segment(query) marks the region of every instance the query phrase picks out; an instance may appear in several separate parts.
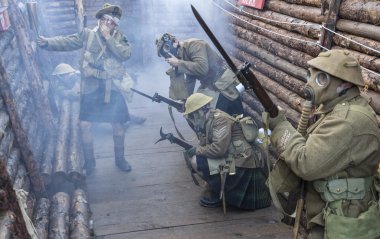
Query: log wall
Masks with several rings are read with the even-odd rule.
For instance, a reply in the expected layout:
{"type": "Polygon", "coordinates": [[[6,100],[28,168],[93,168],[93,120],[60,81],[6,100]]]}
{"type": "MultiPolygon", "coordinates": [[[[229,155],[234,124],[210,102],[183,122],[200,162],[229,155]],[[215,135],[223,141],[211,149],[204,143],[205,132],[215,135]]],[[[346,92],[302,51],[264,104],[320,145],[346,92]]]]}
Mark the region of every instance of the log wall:
{"type": "MultiPolygon", "coordinates": [[[[380,49],[379,28],[380,3],[376,2],[360,0],[342,0],[340,6],[336,9],[329,5],[321,6],[321,2],[316,0],[267,0],[263,10],[239,6],[236,0],[218,0],[215,5],[225,9],[219,13],[224,14],[229,20],[229,26],[233,32],[226,47],[234,57],[236,63],[247,61],[251,63],[256,76],[270,94],[274,101],[286,109],[288,118],[296,125],[301,109],[301,104],[304,99],[302,91],[307,79],[307,61],[315,57],[329,45],[326,41],[330,40],[331,49],[346,49],[359,60],[361,66],[370,70],[362,69],[364,81],[368,86],[368,92],[362,91],[362,95],[366,97],[377,114],[378,120],[380,116],[379,105],[380,93],[380,61],[379,57],[380,49]],[[333,34],[329,39],[329,32],[320,26],[323,24],[334,30],[339,34],[333,34]],[[351,39],[362,44],[350,41],[346,38],[351,39]],[[317,41],[324,47],[319,47],[317,41]]],[[[250,112],[262,113],[252,106],[250,112]]],[[[251,101],[246,101],[252,97],[244,97],[247,106],[251,101]]]]}

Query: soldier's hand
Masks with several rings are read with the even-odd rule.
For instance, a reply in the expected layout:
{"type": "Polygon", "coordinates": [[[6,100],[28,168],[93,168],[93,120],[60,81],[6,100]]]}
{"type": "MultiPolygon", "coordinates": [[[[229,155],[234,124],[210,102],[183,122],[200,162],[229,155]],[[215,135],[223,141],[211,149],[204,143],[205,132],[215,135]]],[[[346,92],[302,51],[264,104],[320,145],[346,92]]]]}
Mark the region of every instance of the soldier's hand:
{"type": "Polygon", "coordinates": [[[174,55],[169,52],[168,55],[169,53],[170,57],[165,59],[167,63],[168,62],[172,67],[178,67],[179,63],[179,59],[174,56],[174,55]]]}
{"type": "Polygon", "coordinates": [[[37,38],[37,42],[38,46],[42,47],[47,46],[48,43],[47,38],[43,37],[44,36],[40,36],[37,38]]]}
{"type": "Polygon", "coordinates": [[[282,122],[287,121],[286,116],[285,118],[285,113],[283,109],[279,107],[279,112],[277,116],[273,118],[270,117],[269,120],[269,127],[271,130],[275,128],[276,126],[282,122]]]}
{"type": "Polygon", "coordinates": [[[100,24],[100,30],[103,36],[107,39],[108,39],[112,36],[110,34],[111,30],[106,24],[100,24]]]}
{"type": "Polygon", "coordinates": [[[189,157],[190,158],[194,156],[195,154],[196,156],[196,147],[193,146],[193,147],[187,150],[186,151],[186,152],[189,157]]]}

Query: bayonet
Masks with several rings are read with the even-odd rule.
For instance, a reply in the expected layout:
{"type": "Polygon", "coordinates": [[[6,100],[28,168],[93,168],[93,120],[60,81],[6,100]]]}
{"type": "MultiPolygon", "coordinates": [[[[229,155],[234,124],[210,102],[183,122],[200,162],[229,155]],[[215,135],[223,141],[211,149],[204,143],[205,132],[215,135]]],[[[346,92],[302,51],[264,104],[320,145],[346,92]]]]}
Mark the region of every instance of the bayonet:
{"type": "Polygon", "coordinates": [[[198,22],[206,33],[224,59],[231,69],[237,76],[240,82],[248,89],[252,89],[264,107],[267,112],[269,113],[272,118],[278,116],[278,109],[268,95],[253,73],[250,69],[250,63],[246,62],[242,64],[239,68],[237,68],[217,39],[207,25],[196,9],[191,5],[192,10],[194,15],[198,22]]]}
{"type": "Polygon", "coordinates": [[[172,100],[160,95],[161,94],[156,93],[152,96],[150,96],[140,91],[133,88],[131,88],[132,91],[145,97],[150,99],[154,102],[160,103],[163,102],[175,108],[177,111],[182,113],[183,111],[183,103],[177,102],[173,100],[172,100]]]}

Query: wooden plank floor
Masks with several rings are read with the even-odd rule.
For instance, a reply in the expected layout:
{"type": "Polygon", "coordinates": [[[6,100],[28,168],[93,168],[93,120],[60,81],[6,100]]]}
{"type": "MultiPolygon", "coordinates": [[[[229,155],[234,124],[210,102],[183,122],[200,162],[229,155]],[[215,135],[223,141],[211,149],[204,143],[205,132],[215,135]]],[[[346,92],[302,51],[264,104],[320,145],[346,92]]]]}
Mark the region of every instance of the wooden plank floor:
{"type": "MultiPolygon", "coordinates": [[[[162,238],[168,239],[173,238],[206,238],[210,239],[231,238],[290,238],[290,228],[280,222],[278,215],[272,207],[255,211],[243,211],[232,208],[227,208],[227,216],[223,215],[222,208],[209,209],[198,206],[198,201],[202,188],[194,185],[185,164],[182,154],[181,148],[166,141],[154,144],[159,137],[159,130],[162,125],[164,132],[175,132],[165,105],[151,102],[135,94],[134,103],[130,105],[130,112],[137,115],[146,117],[147,121],[143,125],[128,127],[126,141],[126,159],[131,163],[133,170],[129,173],[123,173],[116,168],[114,161],[112,134],[112,128],[107,125],[97,125],[95,129],[95,153],[97,164],[95,172],[87,178],[87,184],[94,223],[95,231],[97,238],[128,239],[162,238]]],[[[191,138],[193,134],[180,114],[175,112],[178,126],[185,135],[191,138]]]]}

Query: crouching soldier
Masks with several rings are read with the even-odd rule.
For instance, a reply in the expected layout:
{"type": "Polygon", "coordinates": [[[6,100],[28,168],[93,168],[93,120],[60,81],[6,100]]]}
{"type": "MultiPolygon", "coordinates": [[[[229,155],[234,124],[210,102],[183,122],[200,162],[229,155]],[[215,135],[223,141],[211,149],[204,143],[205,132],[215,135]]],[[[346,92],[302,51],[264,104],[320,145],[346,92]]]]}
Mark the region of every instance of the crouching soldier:
{"type": "Polygon", "coordinates": [[[283,161],[277,163],[269,178],[270,188],[276,191],[290,191],[292,185],[299,185],[298,179],[303,179],[305,183],[305,197],[308,238],[328,239],[351,238],[380,238],[380,218],[378,193],[379,185],[377,169],[380,158],[380,133],[374,112],[365,99],[360,96],[359,86],[364,86],[360,67],[358,61],[347,52],[338,50],[330,50],[309,61],[309,78],[305,88],[306,97],[318,107],[315,113],[318,120],[307,129],[306,136],[301,135],[286,119],[282,111],[277,117],[270,119],[271,137],[272,144],[276,147],[283,161]],[[281,178],[282,175],[292,176],[281,178]],[[288,169],[290,173],[284,173],[288,169]]]}
{"type": "MultiPolygon", "coordinates": [[[[221,205],[221,195],[224,194],[226,204],[239,208],[246,209],[257,209],[270,206],[270,198],[268,190],[265,184],[266,177],[264,173],[263,163],[263,158],[256,154],[253,148],[243,133],[241,125],[237,119],[218,109],[211,109],[210,104],[212,98],[201,93],[195,93],[188,98],[186,102],[184,115],[187,119],[193,125],[199,140],[199,145],[187,150],[193,169],[207,182],[208,186],[199,202],[201,206],[210,207],[216,207],[221,205]]],[[[256,138],[257,134],[257,126],[252,132],[251,138],[256,138]]],[[[251,123],[256,126],[252,120],[251,123]]]]}

